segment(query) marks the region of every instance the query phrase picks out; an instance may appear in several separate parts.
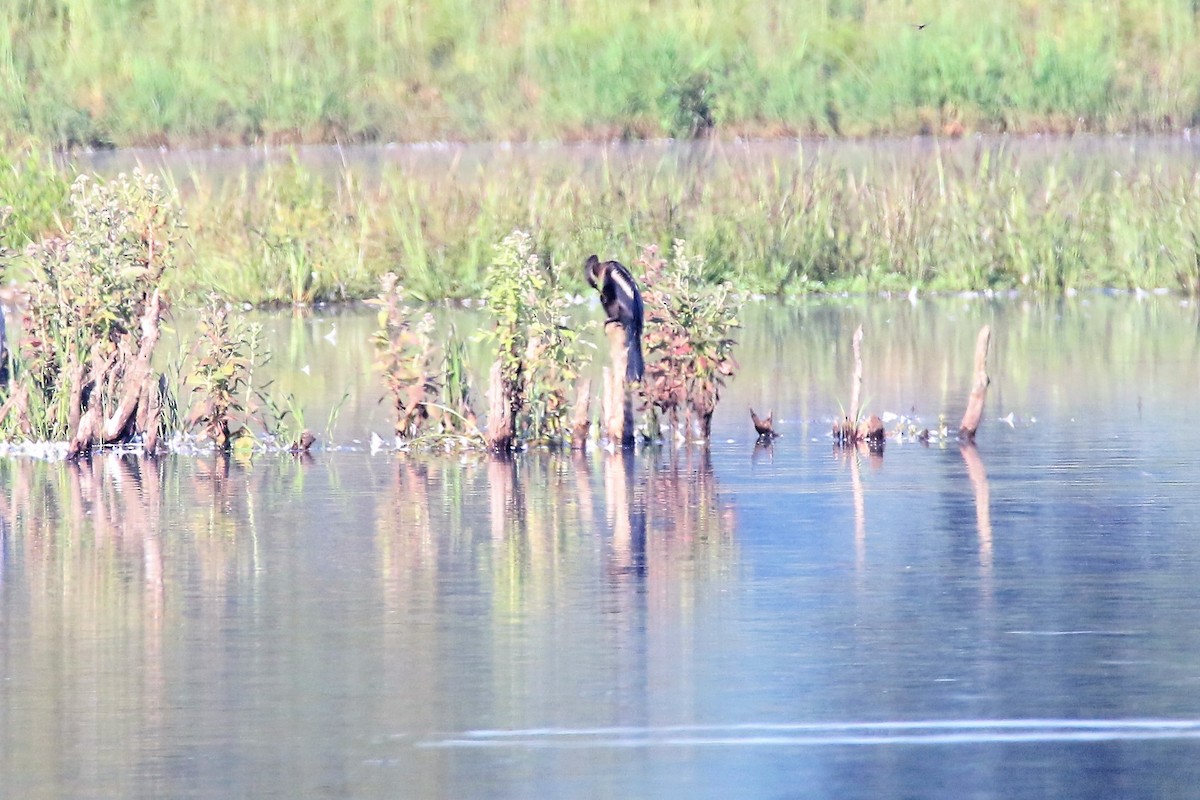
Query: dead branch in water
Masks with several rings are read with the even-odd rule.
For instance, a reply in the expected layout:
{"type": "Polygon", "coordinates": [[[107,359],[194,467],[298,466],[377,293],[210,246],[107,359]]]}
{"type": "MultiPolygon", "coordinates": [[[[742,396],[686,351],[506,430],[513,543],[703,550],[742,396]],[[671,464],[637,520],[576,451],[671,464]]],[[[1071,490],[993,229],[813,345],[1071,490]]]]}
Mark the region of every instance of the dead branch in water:
{"type": "Polygon", "coordinates": [[[961,439],[968,442],[973,442],[982,417],[985,399],[990,380],[986,370],[986,364],[990,343],[990,327],[985,325],[980,329],[975,350],[973,383],[966,411],[962,419],[959,434],[961,439]]]}
{"type": "Polygon", "coordinates": [[[848,410],[854,426],[857,426],[860,415],[860,405],[863,367],[862,362],[861,345],[863,337],[863,329],[860,323],[852,338],[852,348],[854,360],[854,370],[851,389],[850,404],[848,410]]]}
{"type": "Polygon", "coordinates": [[[832,434],[836,445],[843,447],[851,447],[865,442],[872,451],[880,451],[884,446],[886,435],[882,421],[879,417],[873,414],[866,420],[862,422],[860,403],[863,379],[863,367],[861,347],[863,336],[863,330],[861,324],[856,330],[852,338],[854,365],[851,389],[851,400],[848,414],[834,424],[832,434]]]}

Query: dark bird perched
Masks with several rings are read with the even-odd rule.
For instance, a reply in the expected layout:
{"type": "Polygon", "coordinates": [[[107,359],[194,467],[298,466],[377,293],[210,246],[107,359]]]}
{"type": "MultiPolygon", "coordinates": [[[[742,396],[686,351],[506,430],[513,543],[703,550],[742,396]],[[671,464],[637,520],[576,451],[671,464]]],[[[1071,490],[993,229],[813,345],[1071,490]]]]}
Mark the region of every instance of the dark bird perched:
{"type": "Polygon", "coordinates": [[[770,440],[778,436],[773,427],[773,411],[769,412],[765,418],[760,418],[751,407],[750,412],[752,422],[760,440],[770,440]]]}
{"type": "Polygon", "coordinates": [[[627,363],[626,380],[630,382],[640,382],[645,374],[641,343],[643,324],[643,302],[636,283],[628,269],[617,261],[600,262],[596,255],[590,255],[586,262],[585,267],[588,283],[599,291],[601,302],[608,317],[606,323],[618,323],[624,328],[627,345],[627,363]]]}

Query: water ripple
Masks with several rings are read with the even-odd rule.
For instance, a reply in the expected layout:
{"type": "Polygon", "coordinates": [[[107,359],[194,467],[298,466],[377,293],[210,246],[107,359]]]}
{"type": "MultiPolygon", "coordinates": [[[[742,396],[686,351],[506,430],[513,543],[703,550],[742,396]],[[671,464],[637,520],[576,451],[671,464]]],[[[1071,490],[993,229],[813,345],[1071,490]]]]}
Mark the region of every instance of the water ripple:
{"type": "Polygon", "coordinates": [[[696,747],[781,747],[1051,743],[1200,739],[1200,719],[1175,720],[1165,719],[1109,720],[1003,719],[983,720],[798,723],[752,723],[717,725],[677,725],[650,727],[542,728],[502,730],[470,730],[455,736],[418,742],[420,748],[598,749],[696,747]]]}

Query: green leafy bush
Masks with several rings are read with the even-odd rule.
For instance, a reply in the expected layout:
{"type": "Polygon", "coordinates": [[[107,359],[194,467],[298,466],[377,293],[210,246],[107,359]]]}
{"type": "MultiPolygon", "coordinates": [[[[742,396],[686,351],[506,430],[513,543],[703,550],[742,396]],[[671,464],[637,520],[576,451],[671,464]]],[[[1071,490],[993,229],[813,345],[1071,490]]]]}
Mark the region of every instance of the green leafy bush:
{"type": "Polygon", "coordinates": [[[14,378],[0,423],[6,436],[20,435],[39,440],[72,440],[72,453],[84,452],[93,446],[155,436],[158,430],[159,382],[150,365],[165,305],[157,286],[174,264],[174,250],[182,226],[179,205],[156,177],[137,171],[106,182],[80,175],[70,188],[70,221],[65,232],[28,248],[31,273],[14,378]]]}
{"type": "MultiPolygon", "coordinates": [[[[685,410],[684,435],[689,435],[694,429],[701,439],[709,439],[713,413],[719,400],[720,389],[738,368],[733,356],[735,341],[731,334],[739,325],[736,314],[741,298],[729,283],[714,284],[705,279],[703,258],[687,254],[686,243],[678,239],[673,246],[670,262],[660,257],[656,247],[648,247],[637,263],[643,270],[643,297],[645,309],[644,343],[647,353],[646,377],[644,390],[652,415],[662,414],[679,431],[679,410],[685,410]]],[[[650,433],[657,434],[658,422],[655,415],[649,422],[650,433]]]]}

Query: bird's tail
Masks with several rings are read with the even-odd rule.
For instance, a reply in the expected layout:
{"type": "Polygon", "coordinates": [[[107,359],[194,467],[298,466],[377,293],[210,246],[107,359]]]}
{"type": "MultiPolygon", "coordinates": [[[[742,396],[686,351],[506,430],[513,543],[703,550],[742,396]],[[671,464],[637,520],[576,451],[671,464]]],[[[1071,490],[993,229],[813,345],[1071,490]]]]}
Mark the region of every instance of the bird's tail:
{"type": "Polygon", "coordinates": [[[644,374],[644,364],[642,351],[640,337],[627,334],[627,363],[626,382],[639,382],[643,380],[644,374]]]}

